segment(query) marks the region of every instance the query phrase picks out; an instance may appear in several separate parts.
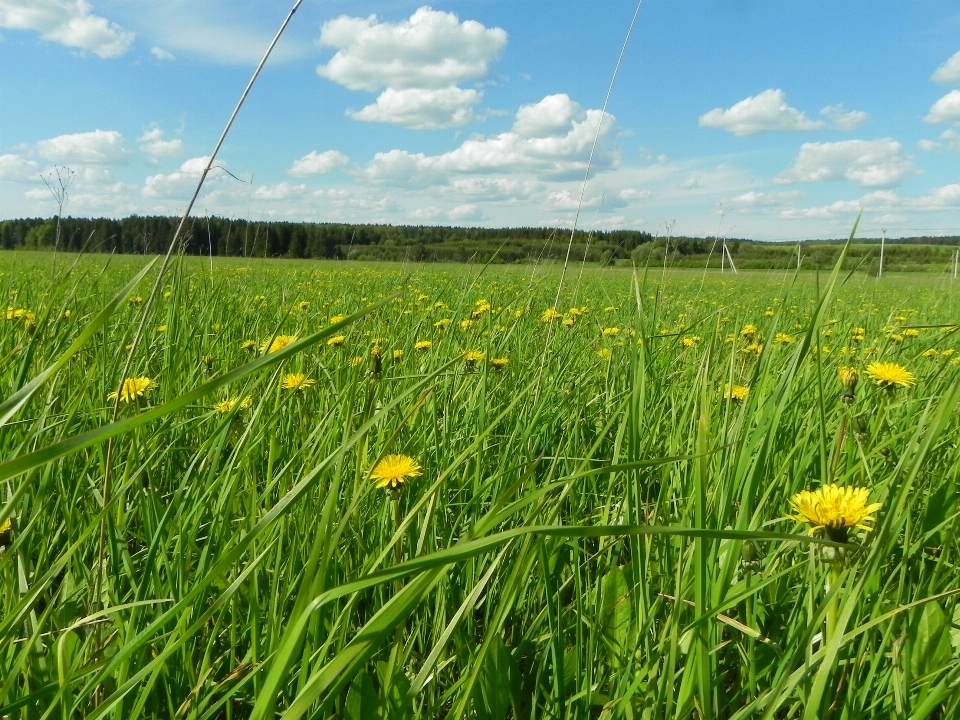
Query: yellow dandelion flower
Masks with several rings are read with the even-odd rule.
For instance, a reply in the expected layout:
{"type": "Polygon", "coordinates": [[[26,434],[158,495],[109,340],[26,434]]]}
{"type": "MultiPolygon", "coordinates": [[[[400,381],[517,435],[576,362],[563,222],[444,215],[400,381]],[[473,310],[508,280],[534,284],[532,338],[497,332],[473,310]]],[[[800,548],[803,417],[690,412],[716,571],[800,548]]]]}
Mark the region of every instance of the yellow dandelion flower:
{"type": "Polygon", "coordinates": [[[252,399],[250,396],[246,396],[242,399],[234,398],[229,398],[214,404],[213,409],[218,413],[224,415],[228,414],[238,407],[243,410],[249,409],[252,405],[252,399]]]}
{"type": "Polygon", "coordinates": [[[615,336],[619,334],[620,330],[618,327],[607,327],[602,330],[602,334],[605,336],[615,336]]]}
{"type": "Polygon", "coordinates": [[[919,329],[909,328],[904,330],[902,334],[904,338],[915,338],[919,336],[919,329]]]}
{"type": "Polygon", "coordinates": [[[395,349],[397,350],[393,350],[392,355],[393,361],[397,361],[401,360],[404,353],[402,349],[395,349]]]}
{"type": "Polygon", "coordinates": [[[562,313],[560,313],[554,308],[549,308],[544,311],[541,317],[541,321],[546,323],[563,317],[562,313]]]}
{"type": "Polygon", "coordinates": [[[159,333],[163,333],[167,331],[167,325],[159,325],[154,329],[159,333]]]}
{"type": "Polygon", "coordinates": [[[740,332],[741,337],[747,340],[751,339],[757,334],[758,330],[756,326],[751,324],[743,327],[740,332]]]}
{"type": "Polygon", "coordinates": [[[316,381],[308,377],[302,373],[289,373],[283,376],[281,386],[283,389],[290,390],[297,392],[304,390],[314,385],[316,381]]]}
{"type": "Polygon", "coordinates": [[[306,301],[300,301],[297,306],[300,311],[306,311],[310,306],[310,302],[306,301]]]}
{"type": "Polygon", "coordinates": [[[601,348],[598,353],[601,359],[609,362],[612,358],[612,351],[608,348],[601,348]]]}
{"type": "Polygon", "coordinates": [[[780,332],[775,334],[774,341],[776,344],[783,345],[790,344],[794,342],[794,338],[788,334],[780,332]]]}
{"type": "Polygon", "coordinates": [[[376,487],[395,491],[403,486],[407,479],[422,476],[422,468],[416,460],[406,455],[397,454],[383,457],[376,465],[372,471],[370,477],[375,483],[376,487]]]}
{"type": "Polygon", "coordinates": [[[873,514],[882,507],[882,503],[869,503],[870,489],[861,487],[842,487],[835,484],[828,484],[815,491],[803,491],[794,495],[789,502],[796,514],[789,516],[798,521],[811,525],[810,535],[819,529],[824,529],[830,539],[836,542],[846,542],[849,528],[857,528],[869,531],[873,529],[867,523],[874,520],[873,514]]]}
{"type": "Polygon", "coordinates": [[[270,341],[266,341],[261,344],[261,352],[266,353],[272,353],[283,349],[297,339],[296,336],[286,335],[278,335],[270,341]]]}
{"type": "Polygon", "coordinates": [[[132,306],[136,306],[140,305],[144,302],[144,298],[141,296],[132,296],[128,299],[128,303],[132,306]]]}
{"type": "Polygon", "coordinates": [[[681,342],[683,347],[686,348],[694,347],[701,339],[699,336],[690,336],[692,337],[683,338],[681,342]]]}
{"type": "Polygon", "coordinates": [[[363,363],[364,359],[362,356],[355,356],[351,358],[350,363],[351,367],[357,367],[363,363]]]}
{"type": "Polygon", "coordinates": [[[242,350],[249,352],[255,351],[256,347],[256,341],[247,339],[241,342],[240,346],[242,350]]]}
{"type": "Polygon", "coordinates": [[[429,350],[432,346],[432,341],[426,340],[422,340],[415,343],[414,348],[417,350],[422,351],[429,350]]]}
{"type": "Polygon", "coordinates": [[[936,349],[930,348],[922,353],[922,357],[930,358],[932,359],[938,357],[939,353],[936,349]]]}
{"type": "Polygon", "coordinates": [[[145,376],[133,378],[128,378],[124,380],[122,387],[119,392],[114,390],[107,396],[108,400],[115,400],[119,397],[121,402],[129,402],[143,396],[144,394],[157,387],[157,383],[150,378],[145,376]]]}
{"type": "Polygon", "coordinates": [[[446,328],[450,324],[451,320],[448,318],[444,318],[434,323],[434,327],[441,330],[446,328]]]}
{"type": "Polygon", "coordinates": [[[339,314],[332,316],[329,320],[329,324],[336,324],[345,320],[348,316],[339,314]]]}
{"type": "Polygon", "coordinates": [[[469,350],[464,355],[464,360],[468,363],[473,363],[481,361],[485,358],[485,354],[483,352],[476,350],[469,350]]]}
{"type": "Polygon", "coordinates": [[[460,322],[460,328],[463,330],[467,330],[471,328],[474,324],[473,320],[466,319],[460,322]]]}
{"type": "Polygon", "coordinates": [[[867,368],[867,375],[876,382],[877,386],[887,389],[892,390],[898,387],[906,388],[915,385],[916,381],[915,376],[904,367],[895,363],[887,362],[871,362],[867,368]]]}
{"type": "Polygon", "coordinates": [[[496,371],[501,372],[505,370],[509,363],[509,359],[504,357],[505,358],[494,358],[490,360],[490,364],[496,371]]]}
{"type": "Polygon", "coordinates": [[[737,403],[744,401],[747,397],[749,393],[749,388],[741,385],[733,385],[725,384],[722,392],[725,399],[731,400],[737,403]]]}
{"type": "Polygon", "coordinates": [[[327,345],[333,347],[337,347],[342,346],[346,338],[343,334],[329,338],[327,341],[327,345]]]}
{"type": "Polygon", "coordinates": [[[608,306],[604,308],[604,312],[608,313],[616,311],[616,308],[613,306],[608,306]]]}

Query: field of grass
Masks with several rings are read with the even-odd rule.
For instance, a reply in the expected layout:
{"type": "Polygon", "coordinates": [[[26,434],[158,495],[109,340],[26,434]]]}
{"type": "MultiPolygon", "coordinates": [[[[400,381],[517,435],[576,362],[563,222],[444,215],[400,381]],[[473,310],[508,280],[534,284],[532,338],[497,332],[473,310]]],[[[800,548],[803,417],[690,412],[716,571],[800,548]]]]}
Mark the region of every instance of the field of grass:
{"type": "Polygon", "coordinates": [[[769,272],[569,270],[558,293],[558,268],[178,259],[151,295],[157,267],[144,258],[0,254],[0,290],[9,306],[0,327],[0,528],[0,717],[21,718],[645,718],[960,718],[960,513],[960,417],[960,285],[946,278],[769,272]],[[874,520],[847,515],[836,522],[873,528],[809,532],[789,500],[830,483],[868,490],[874,520]],[[913,374],[916,383],[884,390],[867,373],[874,362],[895,363],[913,374]],[[405,455],[413,472],[393,489],[378,488],[383,457],[405,455]]]}

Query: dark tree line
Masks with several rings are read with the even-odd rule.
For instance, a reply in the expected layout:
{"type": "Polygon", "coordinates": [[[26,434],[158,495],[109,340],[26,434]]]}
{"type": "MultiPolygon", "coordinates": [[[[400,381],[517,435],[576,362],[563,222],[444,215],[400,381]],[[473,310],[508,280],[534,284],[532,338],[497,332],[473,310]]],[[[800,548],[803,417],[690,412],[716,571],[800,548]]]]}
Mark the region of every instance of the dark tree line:
{"type": "MultiPolygon", "coordinates": [[[[254,222],[217,217],[191,218],[182,241],[185,254],[269,258],[396,260],[423,262],[521,262],[564,259],[570,239],[569,230],[534,227],[506,228],[481,228],[320,223],[254,222]]],[[[714,238],[661,238],[644,231],[576,231],[570,250],[571,260],[610,264],[629,263],[693,267],[720,264],[720,243],[714,238]]],[[[62,218],[58,250],[136,254],[156,254],[166,252],[176,230],[179,218],[133,216],[122,219],[62,218]]],[[[950,262],[960,237],[903,238],[887,242],[887,261],[904,269],[950,262]]],[[[788,268],[796,266],[796,243],[761,242],[727,238],[727,248],[741,268],[788,268]]],[[[0,249],[53,249],[56,239],[56,219],[35,218],[0,221],[0,249]]],[[[804,268],[827,268],[836,263],[843,241],[803,242],[804,268]]],[[[848,254],[849,263],[861,263],[868,272],[877,261],[878,239],[857,240],[848,254]]]]}

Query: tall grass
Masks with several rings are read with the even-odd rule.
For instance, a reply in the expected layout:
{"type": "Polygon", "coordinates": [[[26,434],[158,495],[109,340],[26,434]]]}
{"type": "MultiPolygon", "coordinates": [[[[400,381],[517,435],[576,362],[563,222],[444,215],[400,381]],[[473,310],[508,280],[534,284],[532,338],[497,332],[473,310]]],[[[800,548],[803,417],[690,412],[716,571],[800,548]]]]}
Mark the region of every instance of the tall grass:
{"type": "Polygon", "coordinates": [[[176,260],[152,308],[141,302],[157,271],[136,258],[81,259],[52,276],[39,255],[0,255],[0,287],[12,312],[0,325],[0,421],[1,520],[13,521],[0,540],[0,717],[663,718],[950,718],[960,714],[957,553],[958,422],[957,299],[952,285],[923,279],[763,274],[715,275],[587,270],[556,299],[556,270],[236,261],[176,260]],[[829,542],[788,517],[790,495],[829,481],[868,487],[882,506],[873,533],[855,532],[839,584],[821,558],[829,542]],[[842,403],[835,369],[878,358],[901,363],[917,374],[917,387],[889,393],[862,378],[852,405],[842,403]],[[393,453],[409,454],[424,466],[395,501],[368,477],[378,458],[393,453]],[[145,337],[133,354],[130,376],[148,376],[159,385],[112,416],[113,400],[133,334],[142,323],[145,337]],[[317,382],[299,393],[281,389],[282,377],[296,371],[317,382]],[[746,352],[740,329],[756,324],[763,352],[746,352]],[[299,338],[278,353],[261,353],[260,346],[281,334],[299,338]],[[724,387],[750,387],[742,403],[724,398],[724,387]],[[218,400],[248,398],[226,413],[213,409],[218,400]],[[466,350],[481,350],[486,360],[468,366],[466,350]],[[562,317],[542,322],[551,305],[562,317]],[[503,372],[487,361],[507,357],[503,372]]]}
{"type": "MultiPolygon", "coordinates": [[[[0,282],[11,304],[0,327],[0,450],[5,499],[0,515],[0,717],[349,718],[953,717],[960,713],[956,553],[957,419],[956,303],[951,286],[921,288],[907,280],[868,283],[840,275],[843,255],[829,280],[751,275],[719,280],[665,271],[654,281],[635,274],[583,272],[571,291],[555,273],[219,262],[217,269],[174,257],[175,242],[158,270],[131,260],[79,260],[55,274],[34,258],[6,256],[0,282]],[[785,512],[792,493],[828,482],[868,487],[883,508],[875,532],[843,545],[806,534],[785,512]],[[853,402],[841,402],[835,368],[878,358],[906,363],[920,376],[917,389],[891,392],[863,386],[853,402]],[[389,496],[370,481],[378,459],[404,453],[423,464],[424,474],[389,496]],[[131,378],[142,378],[142,396],[122,397],[131,378]],[[727,390],[736,383],[749,389],[735,401],[727,390]],[[265,349],[289,335],[296,338],[274,353],[265,349]],[[761,328],[741,343],[746,324],[761,328]]],[[[296,1],[222,132],[218,149],[284,27],[299,5],[296,1]]]]}

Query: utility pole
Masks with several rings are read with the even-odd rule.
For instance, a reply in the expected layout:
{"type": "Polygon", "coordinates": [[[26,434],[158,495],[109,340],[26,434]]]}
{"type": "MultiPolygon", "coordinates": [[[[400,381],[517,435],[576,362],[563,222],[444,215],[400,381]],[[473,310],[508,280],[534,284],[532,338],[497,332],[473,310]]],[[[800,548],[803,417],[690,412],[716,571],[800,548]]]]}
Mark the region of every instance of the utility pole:
{"type": "Polygon", "coordinates": [[[885,242],[885,237],[887,230],[886,228],[882,228],[881,250],[880,257],[880,264],[878,274],[878,279],[882,277],[883,269],[884,256],[885,242]]]}
{"type": "Polygon", "coordinates": [[[956,280],[958,276],[958,260],[960,260],[960,249],[955,251],[953,274],[953,280],[956,280]]]}

